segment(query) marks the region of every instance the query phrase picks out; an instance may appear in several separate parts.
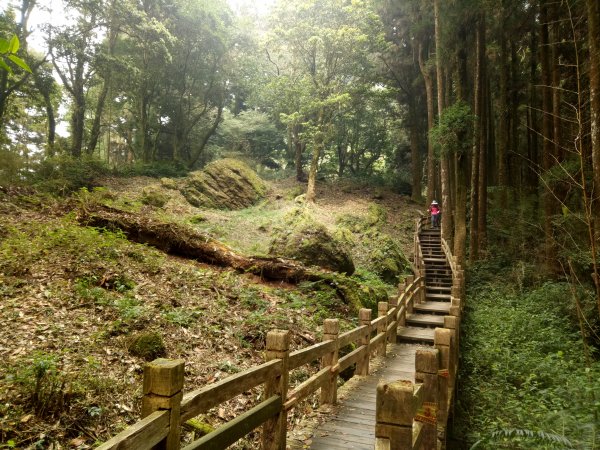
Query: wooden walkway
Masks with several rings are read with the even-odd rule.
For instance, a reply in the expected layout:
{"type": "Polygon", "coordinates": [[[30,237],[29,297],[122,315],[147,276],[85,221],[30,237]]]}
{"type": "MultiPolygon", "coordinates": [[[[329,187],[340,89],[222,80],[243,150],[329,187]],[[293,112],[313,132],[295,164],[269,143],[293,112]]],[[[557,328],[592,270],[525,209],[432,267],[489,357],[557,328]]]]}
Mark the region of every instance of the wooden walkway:
{"type": "Polygon", "coordinates": [[[406,344],[393,344],[388,346],[387,356],[373,362],[377,367],[368,376],[360,377],[354,377],[340,393],[337,405],[320,412],[316,417],[309,419],[305,427],[300,429],[289,435],[288,448],[295,450],[305,449],[324,450],[358,449],[363,450],[373,450],[375,439],[375,424],[376,390],[379,381],[391,381],[402,379],[414,381],[414,362],[417,348],[429,348],[431,347],[406,344]]]}
{"type": "Polygon", "coordinates": [[[360,308],[357,327],[340,334],[339,319],[324,319],[323,341],[291,352],[289,330],[271,330],[266,337],[265,362],[208,385],[184,393],[184,360],[157,359],[144,367],[144,396],[142,400],[142,419],[101,445],[98,450],[138,449],[149,450],[159,444],[170,449],[180,449],[182,426],[190,420],[254,388],[262,387],[264,395],[261,402],[213,431],[185,446],[182,450],[225,449],[246,436],[249,431],[262,427],[260,449],[355,449],[392,448],[430,450],[444,447],[445,427],[453,393],[458,356],[460,318],[464,293],[464,274],[439,231],[425,227],[426,218],[416,220],[414,275],[408,275],[398,287],[398,296],[378,303],[375,319],[371,308],[360,308]],[[318,392],[321,408],[309,414],[287,434],[289,414],[318,392]],[[298,384],[289,383],[290,373],[304,366],[319,363],[320,370],[298,384]],[[337,391],[339,376],[348,373],[352,371],[349,380],[337,391]]]}
{"type": "Polygon", "coordinates": [[[388,346],[386,358],[380,357],[374,362],[372,372],[367,376],[353,378],[342,388],[336,405],[323,408],[289,435],[288,448],[295,450],[305,449],[322,450],[353,449],[372,450],[375,444],[376,404],[377,387],[380,382],[393,382],[399,380],[408,380],[415,383],[415,356],[418,348],[433,348],[436,327],[444,327],[444,316],[449,314],[451,305],[452,270],[443,250],[439,230],[423,229],[419,234],[418,246],[424,256],[422,270],[425,274],[424,296],[421,302],[415,303],[406,315],[406,325],[398,327],[396,342],[388,346]]]}

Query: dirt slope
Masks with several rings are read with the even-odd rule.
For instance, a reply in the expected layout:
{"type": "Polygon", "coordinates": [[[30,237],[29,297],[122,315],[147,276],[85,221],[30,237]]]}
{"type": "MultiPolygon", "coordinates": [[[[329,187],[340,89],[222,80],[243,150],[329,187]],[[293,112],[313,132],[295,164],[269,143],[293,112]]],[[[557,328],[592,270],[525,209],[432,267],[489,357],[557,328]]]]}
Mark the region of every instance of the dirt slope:
{"type": "MultiPolygon", "coordinates": [[[[262,254],[268,246],[269,231],[278,225],[280,217],[296,205],[294,199],[299,187],[291,180],[272,184],[268,199],[254,208],[235,212],[203,210],[190,206],[178,192],[150,178],[106,180],[107,188],[93,193],[81,192],[75,200],[59,201],[31,193],[1,194],[0,199],[0,324],[0,442],[16,448],[88,448],[112,435],[139,417],[143,355],[132,343],[143,333],[154,333],[162,343],[157,354],[186,360],[186,390],[191,390],[261,362],[265,332],[274,328],[287,328],[293,332],[293,345],[297,348],[320,340],[320,326],[325,318],[340,317],[346,330],[354,325],[345,305],[329,287],[309,282],[297,286],[267,283],[254,276],[241,274],[166,255],[152,248],[127,241],[121,234],[78,226],[73,210],[100,199],[112,205],[174,221],[192,223],[240,251],[249,254],[262,254]],[[166,195],[167,201],[161,209],[140,201],[148,185],[166,195]]],[[[314,213],[328,226],[333,228],[341,215],[367,216],[375,203],[387,211],[387,221],[382,225],[408,252],[412,243],[412,227],[418,206],[395,194],[380,194],[361,187],[321,185],[314,213]]],[[[255,401],[259,393],[249,393],[210,413],[203,419],[214,426],[238,414],[255,401]]],[[[300,370],[291,377],[296,384],[310,375],[300,370]]]]}

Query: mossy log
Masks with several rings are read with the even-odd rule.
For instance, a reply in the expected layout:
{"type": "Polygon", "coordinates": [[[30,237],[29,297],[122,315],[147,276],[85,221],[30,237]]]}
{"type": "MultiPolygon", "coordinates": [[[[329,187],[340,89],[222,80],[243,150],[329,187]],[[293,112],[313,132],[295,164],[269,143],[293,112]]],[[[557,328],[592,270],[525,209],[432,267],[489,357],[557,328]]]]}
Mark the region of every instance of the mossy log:
{"type": "Polygon", "coordinates": [[[96,206],[91,210],[81,211],[78,215],[78,221],[84,225],[115,230],[120,230],[132,241],[149,245],[170,254],[179,256],[222,267],[229,267],[242,272],[252,273],[268,280],[296,283],[303,281],[318,281],[327,279],[327,272],[321,273],[317,270],[309,268],[295,261],[273,257],[245,256],[235,252],[231,248],[207,235],[191,229],[183,225],[161,221],[104,206],[96,206]]]}

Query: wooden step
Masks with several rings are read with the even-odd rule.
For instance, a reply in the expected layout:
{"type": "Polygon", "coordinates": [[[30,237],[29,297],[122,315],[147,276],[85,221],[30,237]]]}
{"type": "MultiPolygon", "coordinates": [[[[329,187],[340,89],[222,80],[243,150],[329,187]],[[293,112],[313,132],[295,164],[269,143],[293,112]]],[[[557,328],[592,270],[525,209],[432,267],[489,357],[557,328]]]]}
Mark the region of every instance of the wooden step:
{"type": "Polygon", "coordinates": [[[422,343],[432,345],[434,344],[435,329],[431,328],[413,327],[398,327],[397,342],[401,342],[422,343]]]}
{"type": "Polygon", "coordinates": [[[451,277],[443,277],[432,275],[425,277],[425,283],[427,286],[438,287],[452,287],[452,281],[451,277]]]}
{"type": "Polygon", "coordinates": [[[406,317],[406,323],[412,326],[431,327],[444,327],[444,317],[440,315],[424,314],[408,314],[406,317]]]}
{"type": "Polygon", "coordinates": [[[427,285],[426,287],[426,291],[445,291],[450,292],[451,290],[451,286],[441,286],[427,285]]]}
{"type": "Polygon", "coordinates": [[[430,258],[424,257],[423,260],[427,263],[438,263],[447,264],[447,260],[444,258],[434,258],[428,257],[430,258]]]}
{"type": "Polygon", "coordinates": [[[446,315],[449,313],[451,304],[448,302],[431,301],[427,301],[423,303],[415,304],[413,308],[415,312],[422,312],[426,314],[439,314],[446,315]]]}
{"type": "Polygon", "coordinates": [[[451,295],[449,294],[439,294],[427,293],[426,295],[426,299],[436,301],[450,302],[451,300],[451,295]]]}

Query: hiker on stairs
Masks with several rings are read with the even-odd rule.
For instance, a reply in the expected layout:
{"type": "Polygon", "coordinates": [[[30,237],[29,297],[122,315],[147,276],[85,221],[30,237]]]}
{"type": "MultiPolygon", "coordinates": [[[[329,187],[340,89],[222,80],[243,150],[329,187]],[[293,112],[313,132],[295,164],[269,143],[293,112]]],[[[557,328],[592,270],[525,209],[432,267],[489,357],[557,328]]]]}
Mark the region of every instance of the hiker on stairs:
{"type": "Polygon", "coordinates": [[[439,206],[436,200],[433,200],[429,208],[429,211],[431,215],[431,220],[432,228],[439,228],[440,224],[440,219],[441,211],[439,206]]]}

